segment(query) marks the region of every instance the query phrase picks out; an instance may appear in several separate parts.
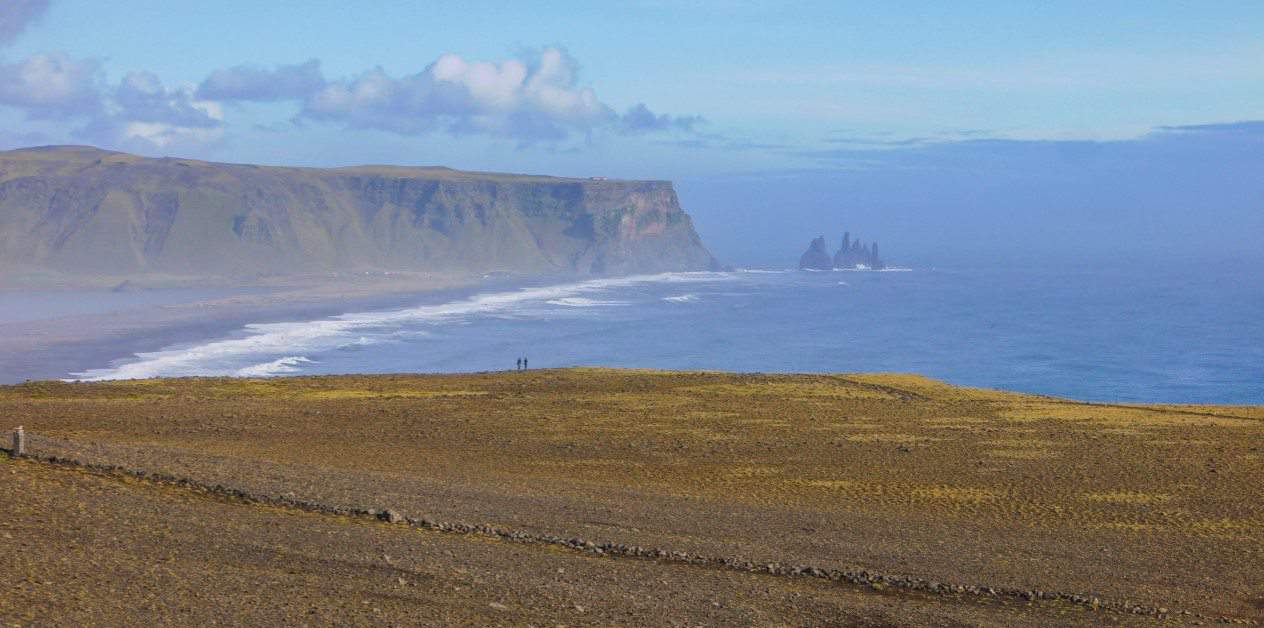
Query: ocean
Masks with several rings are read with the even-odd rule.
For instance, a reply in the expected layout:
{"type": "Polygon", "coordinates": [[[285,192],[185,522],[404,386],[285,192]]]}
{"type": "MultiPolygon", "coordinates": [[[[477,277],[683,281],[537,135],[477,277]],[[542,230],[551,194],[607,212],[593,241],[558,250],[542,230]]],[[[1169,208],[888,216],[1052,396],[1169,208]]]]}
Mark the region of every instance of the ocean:
{"type": "Polygon", "coordinates": [[[521,356],[534,368],[590,365],[668,369],[709,369],[746,372],[913,372],[955,383],[1102,401],[1216,403],[1264,403],[1264,288],[1259,275],[1228,269],[1180,267],[1162,272],[1139,266],[1135,268],[905,268],[876,271],[741,270],[732,272],[675,273],[477,290],[465,295],[419,296],[414,306],[378,311],[353,312],[321,319],[248,325],[230,334],[129,356],[70,376],[88,380],[199,375],[264,376],[318,374],[512,370],[521,356]]]}

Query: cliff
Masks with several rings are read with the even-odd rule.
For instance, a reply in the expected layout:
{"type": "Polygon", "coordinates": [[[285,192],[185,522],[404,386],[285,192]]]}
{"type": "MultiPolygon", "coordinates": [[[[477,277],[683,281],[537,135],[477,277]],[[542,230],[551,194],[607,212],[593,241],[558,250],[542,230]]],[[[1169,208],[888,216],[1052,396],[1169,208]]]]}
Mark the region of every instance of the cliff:
{"type": "Polygon", "coordinates": [[[442,168],[376,166],[324,169],[223,164],[171,158],[156,159],[69,145],[0,152],[0,274],[46,270],[70,274],[121,276],[145,274],[238,277],[363,270],[613,274],[712,269],[719,266],[700,241],[670,182],[581,179],[465,172],[442,168]]]}

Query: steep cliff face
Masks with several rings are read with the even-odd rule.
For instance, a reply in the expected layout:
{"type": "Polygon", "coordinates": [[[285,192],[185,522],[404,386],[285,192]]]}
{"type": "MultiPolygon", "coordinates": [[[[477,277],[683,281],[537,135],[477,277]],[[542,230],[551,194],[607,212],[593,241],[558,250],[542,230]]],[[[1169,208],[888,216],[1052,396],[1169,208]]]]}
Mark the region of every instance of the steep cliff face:
{"type": "Polygon", "coordinates": [[[247,276],[357,270],[427,270],[484,272],[617,274],[715,268],[718,264],[701,243],[669,182],[573,179],[463,172],[448,169],[374,166],[333,169],[292,168],[221,164],[178,159],[152,159],[82,147],[49,147],[0,153],[0,269],[43,269],[97,275],[162,274],[204,276],[247,276]]]}

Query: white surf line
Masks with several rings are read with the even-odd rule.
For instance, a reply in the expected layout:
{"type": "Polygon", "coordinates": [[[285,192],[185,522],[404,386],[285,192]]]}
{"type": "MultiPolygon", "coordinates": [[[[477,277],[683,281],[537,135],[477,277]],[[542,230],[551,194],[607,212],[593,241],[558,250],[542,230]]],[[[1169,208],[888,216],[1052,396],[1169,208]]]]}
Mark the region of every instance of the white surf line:
{"type": "Polygon", "coordinates": [[[134,354],[132,359],[109,367],[74,373],[68,381],[94,381],[120,379],[140,379],[166,376],[231,375],[264,376],[293,371],[298,358],[308,359],[304,354],[332,350],[351,342],[359,330],[410,323],[439,323],[463,317],[508,310],[525,303],[580,298],[586,294],[635,285],[724,281],[737,278],[735,273],[709,272],[675,272],[588,280],[579,282],[480,294],[463,300],[387,311],[349,313],[325,319],[293,322],[249,324],[243,328],[244,336],[219,339],[182,348],[173,348],[134,354]],[[265,365],[274,362],[278,368],[269,373],[265,365]],[[281,362],[276,356],[289,357],[289,362],[281,362]],[[249,360],[269,358],[252,365],[249,360]]]}
{"type": "Polygon", "coordinates": [[[695,302],[699,300],[698,295],[691,293],[687,293],[685,294],[662,297],[662,299],[660,300],[677,303],[684,303],[695,302]]]}
{"type": "Polygon", "coordinates": [[[303,364],[310,363],[310,359],[300,356],[287,356],[268,362],[239,369],[234,373],[238,377],[258,377],[286,373],[298,372],[303,364]]]}
{"type": "Polygon", "coordinates": [[[613,301],[599,300],[582,297],[561,297],[563,298],[554,299],[547,301],[548,304],[569,307],[583,308],[590,307],[607,307],[628,305],[629,301],[613,301]]]}

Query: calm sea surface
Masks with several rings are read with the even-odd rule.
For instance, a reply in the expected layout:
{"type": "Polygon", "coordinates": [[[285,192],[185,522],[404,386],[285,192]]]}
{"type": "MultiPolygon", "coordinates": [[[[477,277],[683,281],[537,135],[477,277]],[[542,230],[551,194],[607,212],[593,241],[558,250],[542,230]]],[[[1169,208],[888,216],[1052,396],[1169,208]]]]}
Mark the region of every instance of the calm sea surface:
{"type": "Polygon", "coordinates": [[[528,356],[532,368],[579,365],[778,372],[902,371],[919,373],[953,382],[1095,400],[1244,403],[1264,403],[1264,276],[1229,268],[1182,268],[1166,271],[1139,269],[977,269],[919,268],[903,271],[742,271],[727,273],[680,273],[487,291],[443,302],[419,300],[414,308],[352,313],[326,319],[250,325],[228,336],[119,359],[110,367],[77,374],[87,379],[216,374],[255,376],[290,374],[510,370],[519,356],[528,356]]]}

